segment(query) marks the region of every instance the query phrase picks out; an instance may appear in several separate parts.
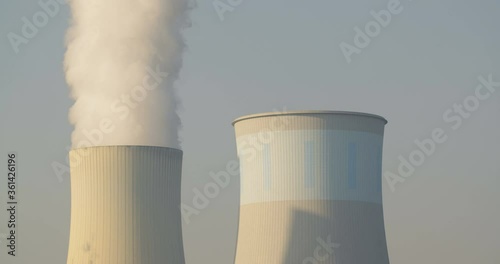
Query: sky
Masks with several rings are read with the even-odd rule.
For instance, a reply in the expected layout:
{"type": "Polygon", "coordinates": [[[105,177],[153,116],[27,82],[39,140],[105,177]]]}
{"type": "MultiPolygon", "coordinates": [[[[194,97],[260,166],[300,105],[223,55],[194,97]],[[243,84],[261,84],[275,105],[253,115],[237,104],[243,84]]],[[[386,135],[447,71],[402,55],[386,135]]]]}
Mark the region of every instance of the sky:
{"type": "MultiPolygon", "coordinates": [[[[342,110],[367,112],[381,115],[388,119],[384,143],[383,190],[385,224],[391,263],[467,264],[471,263],[500,264],[500,191],[500,120],[500,78],[500,37],[498,33],[500,2],[495,0],[455,1],[403,0],[398,5],[388,0],[337,1],[261,0],[235,2],[224,14],[218,13],[212,0],[198,2],[191,14],[192,26],[184,32],[188,47],[177,87],[181,105],[179,112],[183,125],[180,133],[184,155],[182,197],[184,203],[191,206],[195,188],[201,189],[212,180],[209,173],[221,171],[236,158],[234,131],[231,122],[241,115],[279,110],[342,110]],[[415,141],[423,141],[440,132],[447,138],[404,178],[398,171],[401,158],[407,160],[419,149],[415,141]],[[390,22],[355,42],[358,27],[364,34],[366,25],[376,21],[371,13],[392,9],[390,22]],[[340,46],[355,50],[348,61],[340,46]]],[[[14,151],[18,156],[18,255],[14,258],[6,255],[5,238],[1,234],[7,231],[7,215],[5,210],[0,211],[0,263],[66,263],[70,217],[70,182],[68,172],[55,173],[53,163],[66,163],[72,128],[68,120],[68,111],[72,104],[63,73],[64,39],[70,13],[64,3],[32,37],[16,48],[9,42],[9,34],[22,35],[23,19],[44,11],[37,1],[8,1],[0,5],[0,134],[1,171],[6,172],[7,153],[14,151]]],[[[232,177],[229,185],[197,215],[183,222],[186,263],[233,263],[238,219],[239,177],[232,177]]],[[[6,177],[0,177],[0,208],[6,203],[6,177]]]]}

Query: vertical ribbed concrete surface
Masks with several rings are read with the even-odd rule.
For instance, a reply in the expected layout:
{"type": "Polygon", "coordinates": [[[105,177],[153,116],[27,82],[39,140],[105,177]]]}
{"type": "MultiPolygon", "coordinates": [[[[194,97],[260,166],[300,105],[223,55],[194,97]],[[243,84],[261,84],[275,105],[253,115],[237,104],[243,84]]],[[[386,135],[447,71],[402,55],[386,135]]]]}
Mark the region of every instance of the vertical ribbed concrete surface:
{"type": "Polygon", "coordinates": [[[71,225],[67,264],[184,264],[181,218],[179,208],[180,203],[182,151],[170,148],[135,146],[111,146],[107,147],[94,147],[74,150],[70,151],[71,171],[71,225]]]}
{"type": "Polygon", "coordinates": [[[236,258],[235,264],[389,264],[383,216],[381,180],[382,151],[384,128],[387,121],[379,116],[361,113],[308,111],[277,114],[263,114],[244,117],[234,121],[241,168],[241,203],[236,258]]]}

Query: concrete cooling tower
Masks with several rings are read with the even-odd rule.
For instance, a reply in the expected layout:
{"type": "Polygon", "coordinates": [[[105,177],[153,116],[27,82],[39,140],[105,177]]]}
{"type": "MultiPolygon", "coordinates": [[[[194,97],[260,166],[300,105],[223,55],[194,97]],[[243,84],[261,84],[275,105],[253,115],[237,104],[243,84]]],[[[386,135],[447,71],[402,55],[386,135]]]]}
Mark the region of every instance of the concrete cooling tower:
{"type": "Polygon", "coordinates": [[[322,111],[306,111],[302,112],[272,113],[247,116],[237,119],[234,123],[241,169],[241,193],[239,226],[235,264],[389,264],[384,225],[382,200],[381,175],[383,136],[386,120],[379,116],[361,113],[322,111]]]}
{"type": "Polygon", "coordinates": [[[70,240],[67,264],[155,264],[159,263],[172,264],[184,264],[181,218],[179,207],[180,203],[182,155],[182,151],[170,148],[137,146],[111,146],[107,147],[94,147],[72,150],[70,154],[71,168],[71,217],[70,240]]]}

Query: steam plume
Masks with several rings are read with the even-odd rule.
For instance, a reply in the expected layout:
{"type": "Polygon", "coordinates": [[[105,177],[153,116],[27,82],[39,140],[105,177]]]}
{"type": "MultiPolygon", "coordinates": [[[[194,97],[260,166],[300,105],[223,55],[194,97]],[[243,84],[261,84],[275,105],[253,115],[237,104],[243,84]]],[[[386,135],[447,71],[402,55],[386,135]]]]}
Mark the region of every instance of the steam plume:
{"type": "Polygon", "coordinates": [[[101,145],[139,145],[179,147],[178,131],[180,127],[180,120],[176,112],[177,102],[174,85],[182,65],[182,54],[185,46],[181,32],[188,24],[189,0],[69,0],[72,13],[72,22],[67,34],[67,51],[65,57],[66,78],[71,90],[71,97],[76,101],[69,113],[70,122],[76,127],[71,137],[73,148],[101,145]]]}

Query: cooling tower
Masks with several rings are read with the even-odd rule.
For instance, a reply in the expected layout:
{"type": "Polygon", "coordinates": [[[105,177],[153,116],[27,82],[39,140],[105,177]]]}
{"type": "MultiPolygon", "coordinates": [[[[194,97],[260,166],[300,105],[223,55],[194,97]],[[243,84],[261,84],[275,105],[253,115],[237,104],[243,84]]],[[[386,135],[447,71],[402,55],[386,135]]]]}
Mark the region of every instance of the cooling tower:
{"type": "Polygon", "coordinates": [[[301,112],[271,113],[247,116],[237,119],[234,123],[241,169],[241,193],[239,226],[235,264],[389,264],[384,226],[381,185],[382,150],[385,119],[375,115],[361,113],[322,111],[301,112]]]}
{"type": "Polygon", "coordinates": [[[151,264],[155,263],[176,264],[184,264],[181,218],[179,207],[180,203],[182,151],[170,148],[138,146],[109,146],[107,147],[94,147],[72,150],[70,154],[71,170],[71,224],[68,264],[151,264]]]}

